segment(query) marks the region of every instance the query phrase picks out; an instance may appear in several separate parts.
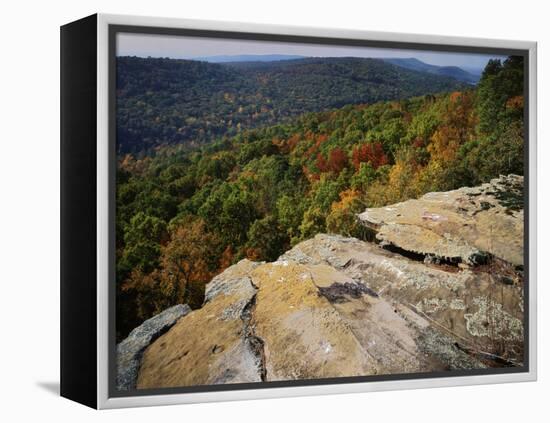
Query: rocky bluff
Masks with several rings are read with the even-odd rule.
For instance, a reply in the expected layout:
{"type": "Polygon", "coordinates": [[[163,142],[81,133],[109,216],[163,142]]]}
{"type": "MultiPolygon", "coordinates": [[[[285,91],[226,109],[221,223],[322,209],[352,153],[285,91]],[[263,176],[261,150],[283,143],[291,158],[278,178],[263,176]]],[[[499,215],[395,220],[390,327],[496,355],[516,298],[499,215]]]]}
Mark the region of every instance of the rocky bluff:
{"type": "Polygon", "coordinates": [[[368,209],[357,217],[371,234],[372,242],[332,235],[320,234],[297,245],[272,263],[259,263],[243,260],[225,270],[207,285],[203,307],[192,311],[185,305],[175,306],[145,322],[117,346],[118,364],[117,383],[120,389],[169,387],[194,385],[409,373],[522,365],[524,336],[523,329],[523,178],[509,174],[481,186],[440,193],[429,193],[420,198],[382,208],[368,209]]]}

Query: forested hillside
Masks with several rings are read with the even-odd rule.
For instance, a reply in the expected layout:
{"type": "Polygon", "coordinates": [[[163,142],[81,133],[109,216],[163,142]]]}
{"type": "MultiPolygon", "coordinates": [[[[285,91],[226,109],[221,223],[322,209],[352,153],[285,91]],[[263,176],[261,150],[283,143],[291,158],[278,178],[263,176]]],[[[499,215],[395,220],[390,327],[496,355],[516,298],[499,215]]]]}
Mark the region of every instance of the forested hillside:
{"type": "Polygon", "coordinates": [[[428,64],[414,58],[387,58],[389,59],[384,59],[385,61],[408,69],[431,73],[432,74],[449,76],[461,81],[472,83],[478,83],[479,77],[456,66],[440,66],[428,64]]]}
{"type": "MultiPolygon", "coordinates": [[[[197,143],[209,136],[237,133],[191,151],[184,145],[159,148],[154,156],[120,155],[117,180],[117,335],[119,339],[145,319],[173,304],[187,303],[196,308],[201,305],[207,280],[244,256],[254,260],[272,260],[296,243],[321,232],[365,237],[355,215],[367,207],[380,206],[419,196],[425,193],[479,184],[501,174],[523,174],[523,61],[517,56],[503,62],[490,60],[477,87],[455,89],[456,82],[436,78],[430,87],[421,85],[423,75],[389,65],[362,61],[353,69],[336,62],[317,65],[348,84],[332,86],[305,61],[300,69],[287,64],[269,68],[265,85],[256,92],[264,64],[245,66],[256,77],[244,79],[235,67],[159,59],[155,66],[162,78],[148,68],[150,61],[132,58],[119,59],[122,103],[121,119],[136,119],[122,131],[141,131],[146,135],[142,146],[171,141],[197,139],[197,143]],[[237,124],[255,126],[255,118],[262,126],[286,112],[289,116],[308,110],[312,108],[366,102],[324,112],[303,114],[286,123],[237,132],[237,124]],[[392,91],[383,78],[387,71],[400,76],[400,91],[392,91]],[[195,87],[189,98],[176,78],[186,68],[186,88],[195,87]],[[422,91],[443,91],[447,86],[454,89],[448,93],[404,98],[422,91]],[[151,88],[132,91],[131,78],[139,78],[151,88]],[[369,84],[363,92],[357,89],[366,79],[379,82],[379,93],[369,84]],[[207,132],[199,125],[198,120],[210,122],[207,132]],[[371,102],[397,96],[400,101],[371,102]],[[274,84],[285,71],[292,75],[274,84]],[[211,76],[208,83],[200,76],[206,72],[211,76]],[[208,103],[219,107],[208,110],[208,103]],[[182,136],[178,126],[186,127],[182,136]],[[129,73],[131,65],[139,68],[129,73]]],[[[129,150],[134,137],[123,132],[123,151],[129,150]]]]}
{"type": "Polygon", "coordinates": [[[270,62],[249,62],[220,64],[186,60],[127,57],[118,57],[117,62],[117,145],[120,153],[151,153],[155,147],[183,143],[189,146],[197,146],[225,135],[234,136],[242,130],[288,122],[297,115],[341,107],[350,104],[374,103],[383,100],[393,100],[465,88],[464,84],[448,76],[436,76],[403,68],[377,59],[347,58],[326,58],[289,60],[270,62]]]}

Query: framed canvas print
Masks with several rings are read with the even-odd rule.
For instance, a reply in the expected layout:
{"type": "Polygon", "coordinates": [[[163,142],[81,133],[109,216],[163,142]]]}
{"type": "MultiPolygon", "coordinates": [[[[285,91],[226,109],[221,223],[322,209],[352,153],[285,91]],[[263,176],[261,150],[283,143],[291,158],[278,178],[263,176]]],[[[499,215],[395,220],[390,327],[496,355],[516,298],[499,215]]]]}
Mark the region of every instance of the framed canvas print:
{"type": "Polygon", "coordinates": [[[97,14],[61,27],[61,394],[91,407],[103,408],[522,381],[536,379],[536,43],[108,15],[97,14]]]}

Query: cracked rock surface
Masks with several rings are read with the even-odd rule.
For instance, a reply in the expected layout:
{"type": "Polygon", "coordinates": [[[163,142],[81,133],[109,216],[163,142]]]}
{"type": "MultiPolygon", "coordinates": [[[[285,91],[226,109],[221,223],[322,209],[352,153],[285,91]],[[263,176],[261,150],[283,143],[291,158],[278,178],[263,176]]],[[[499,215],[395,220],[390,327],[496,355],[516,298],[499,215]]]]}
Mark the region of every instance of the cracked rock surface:
{"type": "MultiPolygon", "coordinates": [[[[272,263],[255,263],[245,259],[226,269],[207,285],[204,306],[180,318],[167,332],[152,341],[144,351],[137,379],[137,388],[149,388],[407,373],[522,365],[523,356],[523,275],[517,265],[523,261],[516,248],[522,247],[522,234],[518,227],[523,212],[517,209],[516,197],[498,191],[498,186],[516,187],[517,177],[507,177],[483,186],[424,196],[410,208],[399,204],[385,208],[367,210],[368,225],[375,225],[379,233],[392,234],[391,243],[400,246],[394,249],[352,238],[322,234],[297,245],[272,263]],[[477,262],[473,259],[463,266],[410,257],[408,251],[462,257],[486,257],[477,262]],[[412,249],[411,240],[400,242],[402,226],[416,226],[430,232],[429,237],[418,240],[423,249],[412,249]],[[437,220],[415,219],[414,214],[440,216],[437,220]],[[487,219],[494,221],[493,232],[485,234],[487,219]],[[449,241],[442,248],[436,235],[449,241]],[[477,205],[463,205],[471,196],[477,205]],[[436,243],[429,247],[429,238],[436,243]]],[[[406,232],[403,236],[409,236],[420,232],[406,232]]]]}

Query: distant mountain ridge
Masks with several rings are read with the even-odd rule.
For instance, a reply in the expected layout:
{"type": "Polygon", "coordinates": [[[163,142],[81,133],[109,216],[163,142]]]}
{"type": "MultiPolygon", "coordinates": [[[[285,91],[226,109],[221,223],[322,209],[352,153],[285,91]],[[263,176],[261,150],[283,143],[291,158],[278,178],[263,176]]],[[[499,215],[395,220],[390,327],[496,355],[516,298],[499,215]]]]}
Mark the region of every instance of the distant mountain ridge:
{"type": "MultiPolygon", "coordinates": [[[[473,68],[465,68],[457,66],[441,66],[429,64],[415,58],[387,58],[382,60],[407,69],[439,75],[452,77],[460,81],[473,84],[477,83],[480,77],[481,71],[473,68]]],[[[213,63],[242,63],[263,62],[261,63],[305,59],[315,60],[321,58],[298,55],[272,54],[259,55],[251,54],[243,55],[223,55],[196,57],[191,59],[213,63]]]]}
{"type": "Polygon", "coordinates": [[[258,62],[268,62],[277,61],[298,59],[302,59],[307,56],[295,55],[274,54],[258,55],[247,54],[243,55],[221,55],[211,56],[195,57],[190,60],[194,60],[205,61],[211,63],[245,62],[249,62],[253,61],[258,62]]]}
{"type": "Polygon", "coordinates": [[[457,66],[440,66],[428,64],[415,58],[388,58],[382,60],[407,69],[439,75],[452,77],[460,81],[474,84],[478,82],[480,76],[467,71],[457,66]]]}

